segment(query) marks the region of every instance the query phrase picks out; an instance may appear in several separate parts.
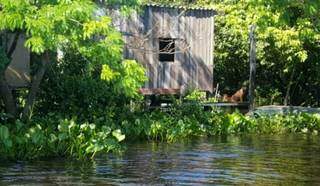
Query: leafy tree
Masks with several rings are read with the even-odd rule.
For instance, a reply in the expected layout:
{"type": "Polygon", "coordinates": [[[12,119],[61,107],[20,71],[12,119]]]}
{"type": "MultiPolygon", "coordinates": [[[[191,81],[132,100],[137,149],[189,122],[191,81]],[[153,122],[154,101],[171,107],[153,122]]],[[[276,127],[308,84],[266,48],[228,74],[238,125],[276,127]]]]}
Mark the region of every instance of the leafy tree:
{"type": "Polygon", "coordinates": [[[266,96],[271,98],[275,93],[281,98],[278,103],[291,104],[300,104],[311,105],[316,104],[319,95],[312,90],[319,86],[320,81],[319,74],[320,70],[319,65],[319,55],[315,51],[320,49],[319,40],[319,12],[313,10],[318,9],[319,1],[232,1],[216,2],[217,10],[222,11],[222,16],[216,16],[217,29],[216,36],[217,43],[215,56],[217,67],[218,80],[223,82],[224,86],[228,85],[236,84],[246,79],[246,70],[247,66],[248,36],[247,31],[250,24],[256,24],[258,27],[256,34],[258,38],[258,70],[257,75],[258,91],[261,96],[266,96]]]}
{"type": "MultiPolygon", "coordinates": [[[[14,38],[14,42],[7,48],[3,46],[0,55],[1,65],[0,76],[1,94],[5,106],[6,112],[14,117],[20,116],[24,118],[28,117],[35,101],[36,95],[39,89],[40,83],[49,65],[53,63],[56,59],[56,53],[59,49],[68,48],[76,50],[82,57],[90,63],[91,68],[98,64],[103,66],[104,69],[108,68],[116,73],[123,73],[126,64],[121,63],[123,43],[120,33],[115,30],[111,24],[111,18],[107,16],[96,16],[98,6],[92,0],[0,0],[0,30],[3,36],[9,34],[14,38]],[[31,55],[38,55],[40,60],[32,77],[31,87],[29,88],[28,95],[23,110],[19,111],[16,105],[14,95],[5,78],[4,73],[9,63],[12,58],[12,54],[16,47],[18,38],[21,34],[26,36],[25,46],[31,51],[31,55]]],[[[122,9],[126,10],[130,7],[138,5],[135,0],[121,2],[117,1],[96,1],[99,3],[104,3],[107,5],[117,3],[121,5],[122,9]]],[[[106,73],[103,73],[106,80],[114,77],[107,77],[106,73]]],[[[132,85],[124,85],[125,87],[132,85]]]]}

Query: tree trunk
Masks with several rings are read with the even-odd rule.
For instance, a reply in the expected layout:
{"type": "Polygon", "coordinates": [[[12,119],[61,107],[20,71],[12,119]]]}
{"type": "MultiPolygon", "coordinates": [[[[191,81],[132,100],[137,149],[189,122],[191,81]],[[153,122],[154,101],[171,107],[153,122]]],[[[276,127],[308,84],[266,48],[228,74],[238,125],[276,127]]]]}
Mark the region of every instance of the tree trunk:
{"type": "Polygon", "coordinates": [[[293,82],[293,80],[295,72],[295,68],[293,68],[293,70],[291,74],[288,86],[286,91],[286,95],[284,101],[284,105],[287,106],[289,104],[290,100],[290,93],[293,82]]]}
{"type": "MultiPolygon", "coordinates": [[[[5,72],[10,63],[7,63],[0,71],[0,97],[2,97],[5,108],[6,113],[10,115],[12,118],[16,118],[17,116],[17,107],[12,90],[8,83],[7,82],[5,76],[5,72]]],[[[4,51],[7,58],[10,62],[12,60],[12,56],[16,48],[18,40],[20,36],[20,33],[18,32],[13,35],[13,40],[9,47],[8,48],[8,43],[4,42],[5,43],[0,43],[5,51],[4,51]]],[[[1,33],[6,37],[7,37],[6,32],[1,33]]]]}
{"type": "Polygon", "coordinates": [[[29,119],[31,115],[35,100],[36,100],[36,95],[39,89],[40,85],[41,82],[45,73],[50,62],[50,56],[49,52],[45,52],[42,56],[41,63],[41,67],[33,77],[32,80],[31,88],[30,88],[28,96],[26,102],[25,106],[22,113],[22,119],[29,119]]]}
{"type": "Polygon", "coordinates": [[[3,72],[1,72],[0,79],[0,93],[3,100],[5,106],[5,110],[7,114],[9,114],[12,118],[16,118],[17,114],[17,108],[14,97],[12,93],[12,90],[8,84],[5,79],[5,73],[3,72]]]}

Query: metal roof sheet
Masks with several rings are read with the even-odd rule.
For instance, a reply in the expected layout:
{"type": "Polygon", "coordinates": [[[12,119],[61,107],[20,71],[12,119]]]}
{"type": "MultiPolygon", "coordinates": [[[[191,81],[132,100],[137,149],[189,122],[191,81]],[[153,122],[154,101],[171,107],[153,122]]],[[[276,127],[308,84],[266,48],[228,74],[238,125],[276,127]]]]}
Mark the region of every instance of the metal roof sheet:
{"type": "Polygon", "coordinates": [[[175,5],[169,5],[154,3],[146,3],[145,6],[155,7],[168,8],[186,9],[189,10],[197,10],[212,11],[216,12],[214,8],[208,7],[197,7],[191,6],[175,5]]]}

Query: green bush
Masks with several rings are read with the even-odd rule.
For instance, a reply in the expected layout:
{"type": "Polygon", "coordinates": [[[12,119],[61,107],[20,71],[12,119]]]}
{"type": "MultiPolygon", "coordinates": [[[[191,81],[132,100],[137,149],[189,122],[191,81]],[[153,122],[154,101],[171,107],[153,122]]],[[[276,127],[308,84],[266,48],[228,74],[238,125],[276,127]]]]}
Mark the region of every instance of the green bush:
{"type": "Polygon", "coordinates": [[[36,106],[34,113],[44,116],[49,113],[59,113],[65,117],[70,117],[77,116],[78,120],[91,122],[101,117],[113,118],[116,113],[126,112],[129,108],[131,101],[139,101],[142,97],[138,93],[138,88],[141,87],[146,79],[142,66],[136,62],[127,60],[122,62],[114,62],[117,69],[114,69],[105,64],[91,64],[80,54],[70,49],[65,49],[66,51],[64,58],[56,63],[52,64],[46,75],[42,83],[36,106]]]}

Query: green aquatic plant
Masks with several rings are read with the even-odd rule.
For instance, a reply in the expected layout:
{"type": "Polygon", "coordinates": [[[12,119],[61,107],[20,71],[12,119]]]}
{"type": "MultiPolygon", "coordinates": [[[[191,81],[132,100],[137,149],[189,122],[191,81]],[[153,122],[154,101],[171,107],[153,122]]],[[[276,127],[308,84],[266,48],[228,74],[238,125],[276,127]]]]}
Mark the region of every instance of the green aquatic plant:
{"type": "MultiPolygon", "coordinates": [[[[56,129],[52,123],[39,123],[37,122],[27,125],[19,121],[16,121],[15,125],[0,125],[0,151],[1,155],[0,158],[11,159],[35,159],[45,157],[60,156],[78,159],[93,158],[97,153],[108,152],[113,152],[121,150],[120,142],[124,140],[125,136],[120,129],[113,129],[107,126],[99,126],[95,124],[86,123],[78,124],[74,119],[64,119],[59,121],[56,129]]],[[[52,121],[48,120],[46,121],[50,122],[52,121]]]]}
{"type": "Polygon", "coordinates": [[[13,124],[9,124],[6,119],[0,121],[0,154],[0,158],[16,160],[25,159],[35,159],[51,157],[66,157],[76,159],[81,159],[94,158],[97,154],[120,151],[124,146],[123,142],[137,140],[147,140],[172,142],[183,139],[187,139],[195,137],[224,135],[245,134],[271,134],[294,133],[305,133],[311,135],[317,135],[320,130],[320,114],[297,114],[260,116],[256,117],[244,115],[237,112],[231,113],[227,113],[214,109],[206,112],[200,104],[176,104],[166,110],[140,111],[127,112],[123,115],[117,115],[111,118],[107,117],[101,117],[89,122],[80,120],[75,117],[71,119],[67,119],[57,113],[49,115],[45,117],[36,117],[28,123],[23,123],[18,120],[13,124]]]}
{"type": "Polygon", "coordinates": [[[218,110],[204,111],[200,105],[186,104],[177,106],[166,112],[162,112],[158,110],[150,113],[146,113],[140,116],[133,121],[126,120],[123,123],[122,127],[128,136],[134,136],[139,138],[172,142],[180,139],[184,139],[192,137],[235,134],[244,134],[253,133],[260,134],[299,133],[317,134],[320,130],[320,114],[299,114],[279,115],[255,117],[244,115],[238,112],[230,113],[226,113],[218,110]]]}

